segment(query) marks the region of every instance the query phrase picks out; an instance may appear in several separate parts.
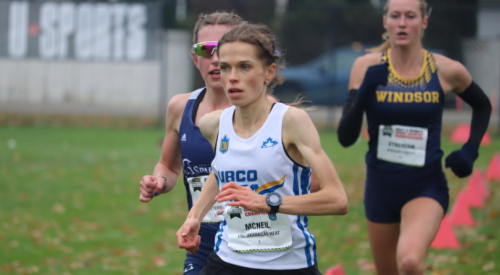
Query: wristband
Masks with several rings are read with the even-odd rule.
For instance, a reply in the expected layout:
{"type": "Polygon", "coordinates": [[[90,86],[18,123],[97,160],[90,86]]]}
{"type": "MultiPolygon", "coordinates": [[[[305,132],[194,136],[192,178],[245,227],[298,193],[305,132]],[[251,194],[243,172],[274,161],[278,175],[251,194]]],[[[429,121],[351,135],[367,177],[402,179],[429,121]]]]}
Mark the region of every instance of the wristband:
{"type": "Polygon", "coordinates": [[[167,185],[167,179],[164,177],[160,177],[163,178],[165,181],[165,183],[162,190],[162,193],[164,193],[167,185]]]}

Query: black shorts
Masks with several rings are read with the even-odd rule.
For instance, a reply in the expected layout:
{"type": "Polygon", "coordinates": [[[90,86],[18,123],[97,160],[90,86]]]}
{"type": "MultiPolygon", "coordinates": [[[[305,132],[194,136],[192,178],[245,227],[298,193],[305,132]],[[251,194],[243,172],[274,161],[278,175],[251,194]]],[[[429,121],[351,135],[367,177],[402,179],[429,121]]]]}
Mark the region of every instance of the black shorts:
{"type": "Polygon", "coordinates": [[[422,197],[427,197],[433,199],[438,202],[446,213],[448,208],[449,200],[447,181],[443,172],[440,161],[439,164],[429,167],[421,168],[408,172],[399,171],[395,172],[378,170],[367,166],[367,174],[364,200],[365,210],[365,214],[368,220],[377,223],[396,223],[401,222],[401,211],[404,205],[415,198],[422,197]]]}
{"type": "Polygon", "coordinates": [[[212,252],[209,257],[205,268],[201,271],[200,275],[286,275],[321,275],[318,269],[317,263],[310,267],[301,269],[289,270],[273,270],[255,269],[238,266],[225,262],[214,252],[212,252]]]}

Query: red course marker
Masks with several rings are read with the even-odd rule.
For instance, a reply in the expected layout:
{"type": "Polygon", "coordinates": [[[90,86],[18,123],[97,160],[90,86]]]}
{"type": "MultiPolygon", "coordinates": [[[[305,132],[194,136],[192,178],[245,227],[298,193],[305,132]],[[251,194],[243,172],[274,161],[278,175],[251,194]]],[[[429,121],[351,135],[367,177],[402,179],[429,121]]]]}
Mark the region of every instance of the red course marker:
{"type": "Polygon", "coordinates": [[[345,275],[345,273],[343,269],[341,264],[338,264],[330,268],[326,271],[325,275],[345,275]]]}
{"type": "Polygon", "coordinates": [[[476,183],[475,184],[474,176],[473,178],[472,176],[467,185],[465,192],[464,192],[469,206],[475,208],[480,208],[484,206],[483,199],[483,198],[480,193],[479,189],[476,183]]]}
{"type": "Polygon", "coordinates": [[[447,248],[457,250],[460,246],[457,238],[447,215],[446,214],[442,221],[438,232],[435,238],[431,244],[431,247],[435,249],[445,249],[447,248]]]}
{"type": "Polygon", "coordinates": [[[485,181],[479,169],[476,169],[473,174],[470,180],[476,187],[477,192],[478,190],[478,195],[483,199],[485,199],[489,197],[489,191],[485,181]]]}
{"type": "Polygon", "coordinates": [[[498,154],[494,154],[491,160],[485,175],[486,180],[488,181],[495,180],[500,182],[500,154],[496,153],[498,154]]]}
{"type": "MultiPolygon", "coordinates": [[[[468,141],[470,133],[470,125],[466,123],[459,123],[456,127],[452,133],[450,137],[450,142],[455,143],[462,144],[468,141]]],[[[486,132],[481,142],[481,145],[490,145],[491,143],[491,138],[488,132],[486,132]]]]}
{"type": "Polygon", "coordinates": [[[473,227],[474,225],[474,221],[471,214],[469,207],[469,203],[467,199],[466,195],[464,191],[460,191],[454,204],[451,212],[449,217],[450,219],[450,223],[455,226],[462,225],[473,227]]]}

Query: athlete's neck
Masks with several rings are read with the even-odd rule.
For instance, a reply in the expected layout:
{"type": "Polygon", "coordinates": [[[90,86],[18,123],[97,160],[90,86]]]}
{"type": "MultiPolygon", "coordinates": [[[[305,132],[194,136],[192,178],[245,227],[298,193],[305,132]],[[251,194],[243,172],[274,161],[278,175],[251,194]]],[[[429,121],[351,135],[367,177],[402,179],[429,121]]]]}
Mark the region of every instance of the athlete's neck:
{"type": "Polygon", "coordinates": [[[199,121],[205,114],[210,113],[217,110],[222,110],[231,106],[232,106],[222,89],[220,90],[211,89],[208,85],[206,88],[207,89],[205,94],[197,109],[195,119],[195,125],[199,125],[199,121]]]}
{"type": "Polygon", "coordinates": [[[400,75],[414,74],[415,72],[419,73],[423,65],[424,57],[425,52],[420,43],[415,45],[407,47],[403,47],[391,46],[390,53],[391,65],[398,73],[400,75]]]}
{"type": "Polygon", "coordinates": [[[214,89],[207,86],[206,88],[207,90],[205,95],[200,105],[204,105],[207,109],[212,111],[224,109],[228,107],[232,106],[227,97],[223,89],[214,89]]]}
{"type": "Polygon", "coordinates": [[[270,112],[273,103],[267,99],[266,95],[258,97],[258,99],[251,103],[245,106],[236,106],[233,122],[233,126],[235,131],[240,137],[245,138],[249,138],[259,130],[265,122],[270,112]]]}

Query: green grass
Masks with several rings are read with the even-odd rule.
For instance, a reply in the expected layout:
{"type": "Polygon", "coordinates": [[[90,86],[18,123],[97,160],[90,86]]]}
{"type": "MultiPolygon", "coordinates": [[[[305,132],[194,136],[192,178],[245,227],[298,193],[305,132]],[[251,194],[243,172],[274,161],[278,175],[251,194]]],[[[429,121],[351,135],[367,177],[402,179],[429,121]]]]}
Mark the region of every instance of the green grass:
{"type": "MultiPolygon", "coordinates": [[[[143,175],[150,174],[160,155],[158,144],[164,133],[159,130],[102,130],[61,128],[14,128],[0,127],[0,274],[181,274],[185,252],[177,248],[175,233],[185,219],[187,208],[184,188],[181,180],[170,194],[160,196],[149,203],[139,203],[139,181],[143,175]],[[13,145],[15,139],[16,147],[12,150],[7,144],[13,145]]],[[[375,274],[370,268],[372,260],[366,230],[363,205],[364,180],[365,174],[364,155],[368,146],[364,140],[347,149],[340,147],[333,132],[321,132],[322,146],[333,162],[348,193],[350,209],[346,216],[311,217],[309,228],[316,237],[319,265],[322,272],[334,264],[341,263],[347,274],[375,274]]],[[[500,246],[499,235],[500,183],[490,183],[491,195],[484,208],[472,211],[477,225],[473,228],[455,228],[461,245],[461,250],[431,250],[427,258],[428,274],[500,274],[500,246]]],[[[485,169],[494,152],[500,152],[500,139],[494,138],[492,146],[482,147],[476,166],[485,169]]],[[[466,185],[468,179],[458,179],[449,171],[445,171],[449,180],[451,198],[455,198],[458,191],[466,185]]],[[[442,144],[446,155],[460,145],[451,145],[446,138],[442,144]]]]}

